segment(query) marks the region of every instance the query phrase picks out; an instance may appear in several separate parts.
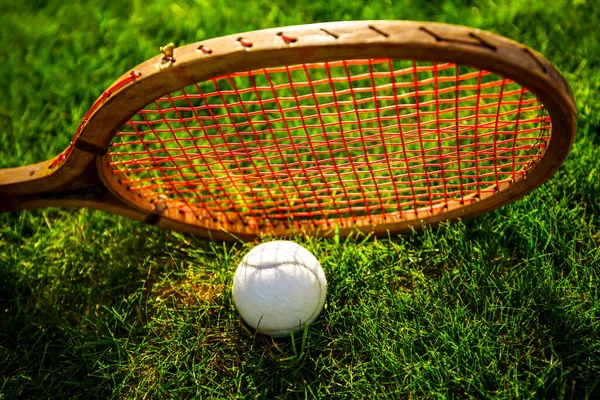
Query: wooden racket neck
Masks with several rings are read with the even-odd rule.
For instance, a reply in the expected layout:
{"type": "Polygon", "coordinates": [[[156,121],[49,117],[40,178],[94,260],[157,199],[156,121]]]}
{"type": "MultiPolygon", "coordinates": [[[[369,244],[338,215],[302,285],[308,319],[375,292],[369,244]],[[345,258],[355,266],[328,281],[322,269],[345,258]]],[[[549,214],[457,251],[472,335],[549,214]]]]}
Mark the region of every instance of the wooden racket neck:
{"type": "MultiPolygon", "coordinates": [[[[125,203],[111,192],[102,181],[97,168],[96,157],[88,157],[87,164],[78,164],[84,167],[79,169],[68,163],[84,153],[75,150],[66,162],[56,169],[52,165],[53,159],[38,164],[16,168],[0,170],[0,212],[7,212],[49,207],[89,208],[123,216],[132,219],[149,223],[157,224],[159,219],[140,211],[125,203]]],[[[161,221],[161,226],[166,224],[169,229],[184,230],[178,225],[168,221],[161,221]]]]}
{"type": "Polygon", "coordinates": [[[0,212],[6,212],[48,207],[84,207],[97,209],[120,214],[119,210],[131,210],[131,208],[125,205],[106,188],[99,176],[96,165],[95,156],[75,149],[63,163],[56,165],[56,158],[39,163],[21,167],[0,170],[0,212]]]}
{"type": "Polygon", "coordinates": [[[52,167],[53,159],[40,163],[22,167],[0,170],[0,211],[4,212],[52,206],[91,206],[95,202],[102,202],[106,196],[112,196],[102,183],[92,161],[80,171],[70,171],[77,173],[73,177],[61,167],[57,169],[52,167]]]}

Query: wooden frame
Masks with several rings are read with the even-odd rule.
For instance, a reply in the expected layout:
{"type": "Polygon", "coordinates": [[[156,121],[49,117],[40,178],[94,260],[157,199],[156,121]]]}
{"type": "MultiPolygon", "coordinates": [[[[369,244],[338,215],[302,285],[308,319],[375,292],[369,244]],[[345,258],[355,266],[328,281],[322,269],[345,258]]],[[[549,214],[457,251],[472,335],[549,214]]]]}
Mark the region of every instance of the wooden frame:
{"type": "MultiPolygon", "coordinates": [[[[200,226],[194,216],[182,217],[173,210],[157,209],[153,204],[140,201],[121,187],[107,171],[105,156],[113,136],[132,115],[158,97],[194,83],[230,73],[265,67],[358,58],[386,58],[452,62],[490,71],[513,80],[533,92],[549,112],[552,122],[552,137],[544,155],[524,178],[504,187],[496,194],[452,202],[446,207],[414,212],[413,219],[377,221],[373,224],[341,227],[340,234],[347,234],[354,228],[384,236],[388,231],[401,232],[412,226],[419,227],[424,223],[435,224],[443,220],[475,216],[521,198],[546,181],[559,167],[567,155],[574,138],[576,109],[570,88],[560,73],[540,55],[525,46],[488,32],[444,24],[396,21],[361,21],[314,24],[256,31],[207,40],[181,47],[140,64],[117,80],[116,85],[134,72],[138,77],[107,91],[98,101],[101,105],[90,115],[64,160],[57,158],[33,165],[0,171],[0,211],[11,211],[52,205],[96,208],[182,232],[228,240],[234,238],[211,221],[203,221],[200,226]]],[[[258,235],[258,230],[240,225],[230,231],[243,241],[258,235]]],[[[333,233],[321,230],[310,233],[326,236],[333,233]]],[[[276,235],[290,234],[287,230],[275,230],[276,235]]]]}

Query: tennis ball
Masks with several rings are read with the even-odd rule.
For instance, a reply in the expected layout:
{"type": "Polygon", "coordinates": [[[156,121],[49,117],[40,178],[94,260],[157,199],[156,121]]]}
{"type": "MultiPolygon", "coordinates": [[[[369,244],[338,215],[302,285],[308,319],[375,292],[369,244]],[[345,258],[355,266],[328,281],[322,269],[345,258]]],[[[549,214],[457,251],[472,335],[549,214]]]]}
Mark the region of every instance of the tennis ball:
{"type": "Polygon", "coordinates": [[[286,336],[313,322],[320,313],[324,305],[326,294],[326,277],[320,264],[313,254],[303,247],[291,241],[273,241],[258,245],[245,255],[235,272],[232,291],[235,305],[244,321],[259,332],[273,336],[286,336]]]}

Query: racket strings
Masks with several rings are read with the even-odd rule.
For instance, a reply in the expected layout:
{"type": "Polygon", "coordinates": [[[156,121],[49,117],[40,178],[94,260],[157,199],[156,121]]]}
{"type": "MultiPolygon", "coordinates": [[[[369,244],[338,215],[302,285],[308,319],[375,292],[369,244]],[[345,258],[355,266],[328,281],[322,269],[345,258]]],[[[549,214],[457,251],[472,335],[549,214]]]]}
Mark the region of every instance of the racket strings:
{"type": "Polygon", "coordinates": [[[516,83],[488,72],[448,63],[430,63],[381,59],[371,59],[295,65],[236,73],[192,85],[160,98],[136,114],[117,134],[109,153],[113,173],[118,174],[122,183],[143,197],[205,220],[210,219],[223,225],[240,224],[257,228],[283,225],[372,223],[373,218],[400,220],[414,217],[414,211],[446,206],[448,202],[496,192],[502,184],[519,179],[542,154],[551,132],[549,116],[534,95],[516,83]]]}

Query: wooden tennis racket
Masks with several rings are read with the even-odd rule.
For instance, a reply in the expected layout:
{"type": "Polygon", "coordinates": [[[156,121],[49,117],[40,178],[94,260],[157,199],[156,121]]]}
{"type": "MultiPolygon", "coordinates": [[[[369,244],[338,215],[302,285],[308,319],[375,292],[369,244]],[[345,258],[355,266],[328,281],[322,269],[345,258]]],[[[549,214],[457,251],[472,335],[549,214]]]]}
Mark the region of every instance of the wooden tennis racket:
{"type": "Polygon", "coordinates": [[[296,232],[327,236],[336,228],[343,236],[355,229],[380,235],[447,220],[474,216],[519,199],[546,181],[564,161],[574,138],[576,109],[570,88],[560,73],[547,61],[528,47],[490,33],[458,26],[418,22],[364,21],[306,25],[256,31],[208,40],[177,48],[166,46],[160,54],[123,75],[97,99],[82,122],[70,147],[56,158],[33,165],[0,171],[0,209],[10,211],[49,206],[91,207],[178,231],[221,239],[251,239],[263,231],[283,236],[296,232]]]}

